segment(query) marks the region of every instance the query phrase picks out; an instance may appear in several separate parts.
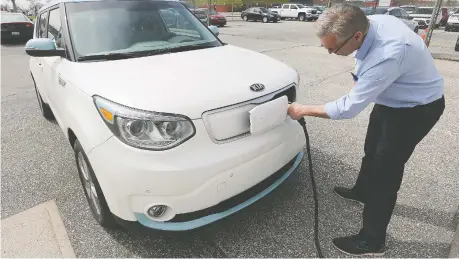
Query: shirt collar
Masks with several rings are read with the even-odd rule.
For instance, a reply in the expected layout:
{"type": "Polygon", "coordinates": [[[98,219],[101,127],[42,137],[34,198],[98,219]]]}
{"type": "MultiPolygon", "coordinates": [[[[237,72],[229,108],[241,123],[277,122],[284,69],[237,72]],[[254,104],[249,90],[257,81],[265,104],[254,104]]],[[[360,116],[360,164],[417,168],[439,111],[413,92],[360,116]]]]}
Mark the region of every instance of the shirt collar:
{"type": "Polygon", "coordinates": [[[367,34],[361,46],[360,47],[356,52],[354,57],[359,60],[364,60],[373,42],[376,35],[376,31],[377,25],[373,23],[370,22],[370,26],[367,34]]]}

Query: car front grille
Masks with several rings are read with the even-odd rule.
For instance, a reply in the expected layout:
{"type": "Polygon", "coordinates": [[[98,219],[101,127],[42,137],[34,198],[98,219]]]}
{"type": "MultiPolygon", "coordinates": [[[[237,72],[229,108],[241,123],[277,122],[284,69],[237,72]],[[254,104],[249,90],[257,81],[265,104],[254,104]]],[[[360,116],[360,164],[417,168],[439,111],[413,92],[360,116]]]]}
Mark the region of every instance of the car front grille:
{"type": "Polygon", "coordinates": [[[283,176],[286,171],[294,165],[296,158],[296,156],[280,169],[272,174],[268,177],[262,181],[248,189],[238,194],[211,207],[201,210],[193,212],[181,214],[177,214],[174,218],[166,222],[184,222],[189,221],[210,215],[222,212],[234,207],[243,202],[244,202],[266,189],[283,176]]]}
{"type": "Polygon", "coordinates": [[[223,108],[208,111],[203,114],[203,120],[210,138],[217,144],[221,144],[225,143],[249,136],[250,134],[250,116],[249,111],[258,105],[278,98],[284,95],[287,96],[288,101],[292,102],[296,101],[296,84],[292,84],[277,92],[271,93],[253,100],[246,101],[246,102],[223,108]]]}

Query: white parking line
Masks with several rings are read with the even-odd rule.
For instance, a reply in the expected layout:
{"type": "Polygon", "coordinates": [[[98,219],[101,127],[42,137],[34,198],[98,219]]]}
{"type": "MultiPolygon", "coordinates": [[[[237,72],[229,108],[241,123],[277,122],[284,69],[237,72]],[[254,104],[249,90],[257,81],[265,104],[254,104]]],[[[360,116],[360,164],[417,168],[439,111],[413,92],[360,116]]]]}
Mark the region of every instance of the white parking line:
{"type": "Polygon", "coordinates": [[[2,257],[26,258],[35,257],[49,257],[72,258],[76,257],[65,228],[54,200],[51,200],[25,211],[1,220],[1,233],[2,257]]]}

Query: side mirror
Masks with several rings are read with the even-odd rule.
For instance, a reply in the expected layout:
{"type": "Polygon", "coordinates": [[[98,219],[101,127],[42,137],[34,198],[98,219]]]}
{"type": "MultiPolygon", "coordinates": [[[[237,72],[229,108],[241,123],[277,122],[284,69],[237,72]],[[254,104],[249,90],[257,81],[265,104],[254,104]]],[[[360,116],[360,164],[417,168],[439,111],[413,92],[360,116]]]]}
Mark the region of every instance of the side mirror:
{"type": "Polygon", "coordinates": [[[25,50],[28,55],[34,57],[54,57],[52,56],[65,57],[67,52],[63,49],[57,49],[54,40],[46,38],[37,38],[29,40],[26,44],[25,49],[25,50]]]}
{"type": "Polygon", "coordinates": [[[211,25],[212,26],[208,26],[208,27],[212,32],[215,36],[219,36],[219,31],[218,27],[211,25]]]}

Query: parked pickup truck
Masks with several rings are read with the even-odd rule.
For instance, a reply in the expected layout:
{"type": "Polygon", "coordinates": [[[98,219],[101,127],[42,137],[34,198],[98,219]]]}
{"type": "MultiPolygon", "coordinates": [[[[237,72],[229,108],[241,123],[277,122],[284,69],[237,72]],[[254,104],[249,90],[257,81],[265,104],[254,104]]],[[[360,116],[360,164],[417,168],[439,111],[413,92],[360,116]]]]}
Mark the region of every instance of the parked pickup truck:
{"type": "Polygon", "coordinates": [[[301,4],[294,4],[291,3],[287,4],[283,4],[282,7],[278,8],[271,8],[270,11],[275,12],[279,14],[281,18],[281,20],[285,20],[287,18],[291,18],[298,19],[301,21],[310,21],[317,20],[319,16],[319,15],[316,9],[311,7],[306,6],[301,4]]]}

